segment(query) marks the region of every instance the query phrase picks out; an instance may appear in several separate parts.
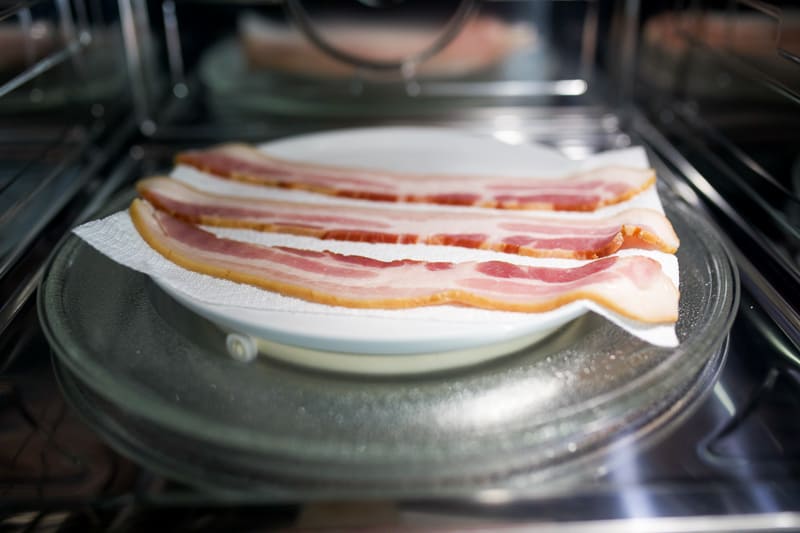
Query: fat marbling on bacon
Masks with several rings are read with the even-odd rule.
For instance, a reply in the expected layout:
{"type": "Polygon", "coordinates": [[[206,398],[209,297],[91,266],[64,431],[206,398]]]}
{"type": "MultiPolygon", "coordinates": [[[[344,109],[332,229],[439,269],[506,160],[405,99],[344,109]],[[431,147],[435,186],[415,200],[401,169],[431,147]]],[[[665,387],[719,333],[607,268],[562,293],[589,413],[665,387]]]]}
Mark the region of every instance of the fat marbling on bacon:
{"type": "Polygon", "coordinates": [[[455,263],[422,261],[406,259],[386,262],[364,257],[283,247],[271,247],[222,238],[156,209],[144,200],[137,199],[131,204],[130,214],[136,228],[145,241],[167,259],[189,270],[252,285],[286,295],[331,305],[365,308],[404,308],[444,304],[455,304],[489,309],[528,312],[540,312],[554,309],[576,300],[587,299],[629,318],[648,323],[675,322],[678,312],[678,290],[653,259],[640,256],[608,257],[571,268],[550,268],[523,266],[497,261],[455,263]]]}
{"type": "Polygon", "coordinates": [[[385,209],[369,207],[303,203],[220,195],[202,191],[171,178],[158,177],[141,180],[137,185],[140,195],[158,208],[189,222],[213,226],[234,227],[311,236],[323,239],[366,242],[446,245],[485,249],[530,256],[590,259],[607,256],[623,248],[654,249],[669,253],[676,252],[679,241],[669,221],[662,214],[650,209],[631,209],[603,219],[568,219],[507,213],[459,212],[440,208],[432,211],[385,209]]]}
{"type": "Polygon", "coordinates": [[[556,179],[521,178],[514,177],[404,173],[340,167],[287,160],[271,156],[253,147],[242,144],[227,144],[203,150],[193,150],[179,153],[176,161],[225,178],[270,186],[302,189],[324,194],[378,201],[410,202],[489,207],[510,209],[588,211],[627,200],[656,183],[654,170],[619,166],[601,167],[556,179]]]}

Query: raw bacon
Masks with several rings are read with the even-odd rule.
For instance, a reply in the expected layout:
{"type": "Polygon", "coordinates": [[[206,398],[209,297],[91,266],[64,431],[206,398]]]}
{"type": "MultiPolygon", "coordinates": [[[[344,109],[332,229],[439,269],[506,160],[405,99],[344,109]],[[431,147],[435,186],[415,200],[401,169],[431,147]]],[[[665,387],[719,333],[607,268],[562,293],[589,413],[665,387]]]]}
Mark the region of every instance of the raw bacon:
{"type": "Polygon", "coordinates": [[[381,261],[365,257],[281,247],[271,247],[221,238],[155,208],[143,200],[136,199],[131,205],[130,213],[135,226],[146,242],[170,261],[190,270],[255,286],[286,295],[331,305],[365,308],[404,308],[443,304],[457,304],[489,309],[529,312],[547,311],[581,299],[591,300],[624,316],[647,323],[673,322],[677,320],[678,291],[655,260],[641,256],[607,257],[573,268],[548,268],[524,266],[498,261],[456,263],[409,260],[381,261]]]}
{"type": "Polygon", "coordinates": [[[158,208],[189,222],[214,226],[235,227],[311,236],[323,239],[367,242],[446,245],[486,249],[529,256],[592,259],[609,255],[623,248],[655,249],[669,253],[675,253],[679,242],[669,221],[658,212],[647,209],[631,209],[612,217],[596,220],[563,219],[477,212],[465,213],[439,209],[435,211],[402,210],[300,203],[217,195],[199,190],[170,178],[150,178],[139,182],[137,189],[142,196],[158,208]]]}
{"type": "Polygon", "coordinates": [[[280,159],[243,144],[227,144],[208,149],[182,152],[176,158],[178,163],[189,165],[221,177],[269,186],[302,189],[325,194],[370,200],[480,206],[510,209],[592,211],[602,206],[615,204],[628,199],[649,187],[656,181],[653,170],[614,166],[603,167],[557,179],[515,178],[495,176],[466,176],[401,173],[320,165],[280,159]]]}

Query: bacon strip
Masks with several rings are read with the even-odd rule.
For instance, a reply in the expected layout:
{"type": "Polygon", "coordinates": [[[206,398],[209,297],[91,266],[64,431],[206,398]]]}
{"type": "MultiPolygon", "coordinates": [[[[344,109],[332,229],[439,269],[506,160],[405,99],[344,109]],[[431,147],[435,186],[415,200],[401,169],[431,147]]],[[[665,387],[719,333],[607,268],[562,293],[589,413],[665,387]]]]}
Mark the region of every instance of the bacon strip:
{"type": "Polygon", "coordinates": [[[476,212],[391,210],[368,207],[357,207],[299,203],[218,195],[201,191],[176,180],[161,177],[142,180],[137,185],[138,192],[153,205],[189,222],[213,226],[234,227],[311,236],[323,239],[366,242],[445,245],[486,249],[529,256],[592,259],[609,255],[623,248],[654,249],[674,254],[680,241],[668,220],[658,212],[646,209],[632,209],[615,216],[599,220],[567,220],[550,218],[476,212]]]}
{"type": "Polygon", "coordinates": [[[221,238],[156,209],[145,201],[136,199],[131,205],[130,213],[135,226],[146,242],[170,261],[190,270],[259,287],[286,295],[331,305],[365,308],[403,308],[444,304],[457,304],[490,309],[529,312],[547,311],[580,299],[592,300],[626,317],[649,323],[673,322],[677,320],[678,290],[663,273],[658,262],[646,257],[636,256],[603,258],[575,268],[549,268],[522,266],[496,261],[458,263],[399,260],[386,262],[364,257],[283,247],[271,247],[221,238]]]}
{"type": "Polygon", "coordinates": [[[656,181],[653,169],[640,169],[616,166],[603,167],[557,179],[514,178],[494,176],[467,176],[415,174],[347,168],[290,161],[270,156],[252,147],[241,144],[227,144],[204,150],[195,150],[179,153],[176,159],[178,163],[189,165],[224,178],[270,186],[301,189],[330,195],[381,201],[412,202],[457,205],[469,205],[509,209],[584,211],[593,211],[600,207],[625,201],[649,187],[656,181]]]}

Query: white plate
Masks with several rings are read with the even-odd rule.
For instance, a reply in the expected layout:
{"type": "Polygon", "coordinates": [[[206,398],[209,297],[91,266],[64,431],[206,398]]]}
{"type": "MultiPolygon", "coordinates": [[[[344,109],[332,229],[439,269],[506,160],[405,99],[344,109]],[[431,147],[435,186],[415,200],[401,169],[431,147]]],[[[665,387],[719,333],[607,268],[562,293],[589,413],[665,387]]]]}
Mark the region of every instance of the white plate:
{"type": "Polygon", "coordinates": [[[578,166],[553,149],[535,144],[513,145],[490,138],[442,128],[400,127],[381,127],[333,131],[293,137],[261,145],[262,149],[276,156],[291,159],[352,167],[378,168],[399,171],[459,174],[521,176],[559,176],[578,166]]]}
{"type": "MultiPolygon", "coordinates": [[[[403,310],[373,310],[338,308],[296,299],[182,270],[152,251],[139,237],[127,217],[124,238],[114,240],[125,244],[116,260],[152,276],[156,283],[182,304],[228,330],[261,339],[271,346],[271,351],[304,364],[357,371],[350,356],[416,355],[409,364],[393,361],[382,366],[408,371],[420,365],[428,370],[479,361],[531,344],[592,309],[638,335],[636,328],[588,302],[575,302],[551,312],[534,314],[502,312],[451,306],[427,307],[403,310]],[[332,355],[346,356],[333,363],[332,355]]],[[[530,145],[512,146],[493,139],[450,130],[431,128],[368,128],[315,134],[287,139],[264,145],[263,149],[279,157],[330,164],[405,171],[532,176],[556,176],[575,170],[578,164],[545,147],[530,145]]],[[[213,229],[216,233],[268,244],[279,244],[371,256],[385,260],[404,258],[459,261],[497,259],[529,264],[552,264],[562,260],[545,260],[447,246],[389,245],[328,241],[292,236],[252,232],[242,237],[244,230],[213,229]]],[[[329,203],[352,204],[361,201],[323,197],[302,192],[256,187],[202,175],[194,184],[223,192],[263,196],[317,198],[329,203]]],[[[638,152],[616,155],[636,162],[647,157],[638,152]]],[[[192,180],[191,172],[178,168],[173,174],[176,178],[192,180]]],[[[402,206],[388,203],[387,208],[426,209],[423,205],[402,206]]],[[[380,368],[382,363],[364,359],[364,367],[380,368]]]]}
{"type": "MultiPolygon", "coordinates": [[[[187,307],[230,330],[266,340],[271,345],[269,352],[285,354],[285,358],[306,364],[355,371],[360,370],[348,363],[350,354],[373,355],[414,355],[409,368],[436,369],[481,361],[537,341],[586,311],[582,306],[570,306],[555,313],[532,315],[474,310],[455,310],[451,307],[416,310],[383,311],[381,316],[354,315],[343,309],[341,314],[270,310],[207,304],[161,283],[162,288],[187,307]],[[325,352],[327,358],[320,360],[315,352],[325,352]],[[476,315],[484,315],[488,320],[475,319],[476,315]],[[465,314],[464,322],[459,320],[458,314],[465,314]]],[[[552,149],[534,145],[514,146],[491,139],[445,129],[389,127],[337,131],[294,137],[262,145],[263,150],[283,158],[353,167],[378,168],[400,171],[437,172],[455,174],[492,174],[530,176],[533,168],[537,175],[558,175],[570,170],[574,164],[552,149]]],[[[410,365],[394,361],[377,367],[389,371],[401,371],[410,365]]],[[[363,359],[364,370],[377,364],[363,359]]],[[[332,248],[332,243],[325,240],[324,248],[332,248]]],[[[426,206],[411,206],[422,210],[426,206]]],[[[449,250],[449,254],[464,252],[449,250]]]]}
{"type": "MultiPolygon", "coordinates": [[[[278,311],[208,304],[173,288],[156,278],[156,283],[176,300],[193,311],[232,332],[253,336],[261,346],[269,346],[276,356],[286,360],[295,359],[300,363],[333,369],[376,373],[375,369],[350,368],[351,355],[401,356],[408,355],[421,356],[412,361],[391,363],[383,369],[395,372],[409,371],[406,367],[418,369],[421,363],[428,370],[472,364],[522,348],[547,336],[563,325],[586,312],[581,305],[564,306],[559,313],[519,316],[515,319],[459,322],[454,321],[416,318],[407,310],[385,311],[384,316],[351,315],[344,312],[340,315],[331,314],[299,313],[295,311],[278,311]],[[449,354],[448,361],[429,361],[430,356],[449,354]],[[318,360],[319,353],[336,356],[336,360],[318,360]]],[[[453,311],[451,307],[441,306],[442,314],[453,311]]],[[[366,364],[374,368],[375,362],[366,364]]]]}

